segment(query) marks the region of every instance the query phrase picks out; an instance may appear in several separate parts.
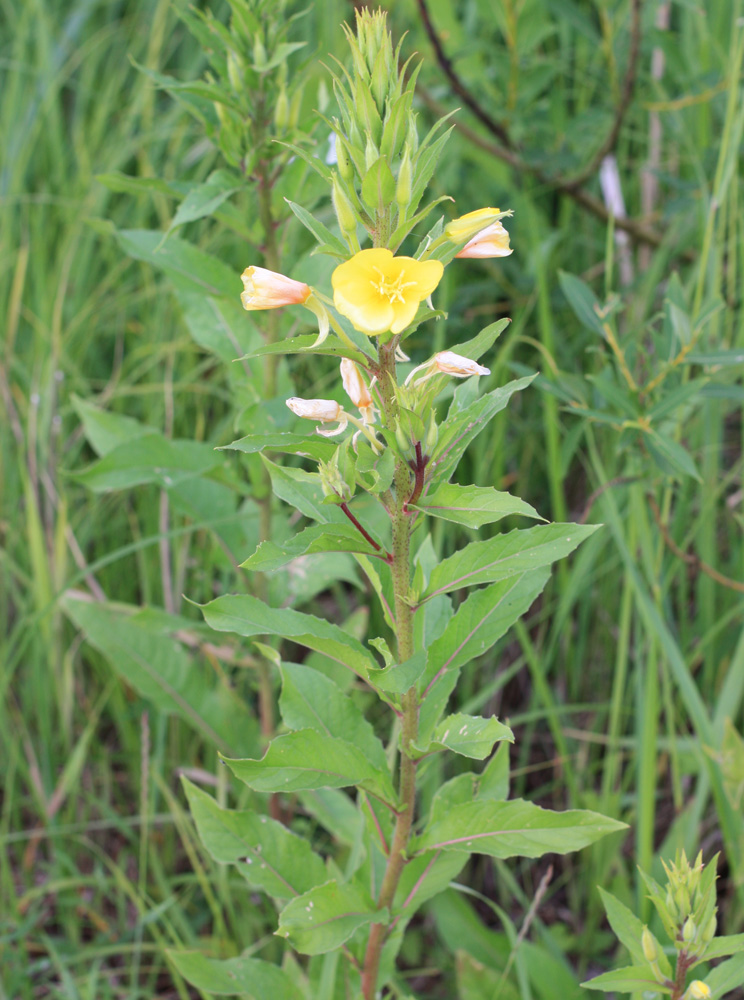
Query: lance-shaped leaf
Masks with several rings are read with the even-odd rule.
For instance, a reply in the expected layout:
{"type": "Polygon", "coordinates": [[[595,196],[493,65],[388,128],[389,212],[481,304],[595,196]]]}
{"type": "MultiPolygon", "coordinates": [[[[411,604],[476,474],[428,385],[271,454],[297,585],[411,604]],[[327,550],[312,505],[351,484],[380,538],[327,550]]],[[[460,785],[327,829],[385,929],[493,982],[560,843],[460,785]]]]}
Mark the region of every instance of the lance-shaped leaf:
{"type": "Polygon", "coordinates": [[[429,853],[425,853],[410,860],[405,866],[397,889],[393,906],[393,913],[408,918],[425,902],[447,889],[451,881],[456,878],[468,860],[466,855],[457,852],[435,851],[429,853]]]}
{"type": "Polygon", "coordinates": [[[495,522],[508,515],[517,514],[540,519],[540,515],[526,502],[508,493],[498,491],[491,487],[464,486],[444,482],[411,508],[424,513],[475,528],[487,523],[495,522]]]}
{"type": "Polygon", "coordinates": [[[225,170],[214,170],[204,182],[194,185],[179,206],[168,230],[169,234],[180,225],[211,215],[224,201],[241,188],[241,178],[225,170]]]}
{"type": "Polygon", "coordinates": [[[257,635],[280,635],[320,652],[365,678],[370,669],[375,669],[377,664],[361,644],[337,626],[320,618],[290,609],[276,609],[249,595],[222,596],[202,607],[205,619],[210,626],[218,631],[232,632],[247,637],[257,635]]]}
{"type": "Polygon", "coordinates": [[[709,961],[710,959],[724,957],[744,952],[744,934],[740,934],[717,937],[705,948],[704,961],[709,961]]]}
{"type": "Polygon", "coordinates": [[[394,805],[397,801],[387,769],[378,769],[357,746],[344,740],[326,736],[313,729],[303,729],[277,737],[271,743],[261,760],[247,759],[224,759],[226,763],[237,777],[256,791],[269,792],[289,792],[322,788],[337,788],[359,785],[394,805]]]}
{"type": "Polygon", "coordinates": [[[484,541],[473,542],[440,563],[433,569],[428,586],[421,599],[421,603],[439,594],[465,587],[502,580],[516,574],[546,566],[567,555],[597,529],[600,525],[548,524],[522,530],[515,530],[484,541]]]}
{"type": "Polygon", "coordinates": [[[488,718],[476,717],[460,713],[448,717],[438,724],[428,745],[413,744],[413,751],[418,756],[448,749],[466,757],[482,760],[491,753],[494,743],[501,740],[514,741],[514,735],[509,727],[501,723],[494,717],[488,718]]]}
{"type": "Polygon", "coordinates": [[[421,683],[424,687],[424,699],[420,716],[419,739],[423,741],[429,740],[434,727],[445,708],[456,682],[458,670],[471,660],[487,651],[530,607],[549,579],[549,570],[543,568],[511,578],[473,592],[449,621],[443,634],[429,646],[426,671],[421,683]]]}
{"type": "Polygon", "coordinates": [[[530,375],[511,382],[487,394],[461,410],[456,406],[457,394],[445,420],[441,427],[437,447],[430,466],[430,470],[436,481],[449,479],[469,444],[484,429],[495,414],[504,409],[512,395],[529,385],[536,375],[530,375]]]}
{"type": "Polygon", "coordinates": [[[448,814],[431,823],[420,837],[414,839],[412,850],[450,850],[484,854],[502,859],[515,856],[538,857],[546,853],[566,853],[579,850],[606,835],[627,828],[625,824],[590,811],[574,810],[563,812],[550,811],[523,800],[505,802],[476,800],[452,808],[448,814]]]}
{"type": "Polygon", "coordinates": [[[717,1000],[731,990],[741,986],[744,981],[744,954],[739,954],[717,965],[707,976],[705,980],[711,991],[713,1000],[717,1000]]]}
{"type": "Polygon", "coordinates": [[[238,296],[241,289],[239,273],[219,259],[176,237],[170,238],[166,244],[162,245],[163,232],[148,230],[123,230],[116,233],[118,241],[127,254],[164,271],[182,287],[194,288],[211,295],[238,296]]]}
{"type": "MultiPolygon", "coordinates": [[[[67,598],[63,602],[64,611],[85,634],[87,640],[104,655],[119,675],[140,694],[165,714],[176,714],[185,720],[220,749],[234,753],[251,753],[258,748],[258,725],[236,693],[216,677],[213,669],[198,661],[161,626],[151,620],[146,610],[67,598]]],[[[181,627],[181,619],[174,619],[173,630],[181,627]]]]}
{"type": "Polygon", "coordinates": [[[270,572],[280,568],[296,558],[316,553],[339,552],[363,553],[372,556],[378,555],[379,550],[374,549],[351,524],[312,525],[280,545],[269,541],[261,543],[255,553],[242,563],[243,568],[263,572],[270,572]]]}
{"type": "Polygon", "coordinates": [[[318,435],[304,435],[278,431],[268,433],[247,435],[216,450],[234,450],[249,454],[259,453],[265,449],[274,452],[289,454],[297,454],[318,460],[329,461],[338,446],[318,435]]]}
{"type": "Polygon", "coordinates": [[[339,358],[348,358],[363,366],[369,365],[371,359],[359,349],[351,349],[331,333],[321,345],[313,347],[318,338],[317,334],[309,334],[260,346],[245,357],[249,358],[270,355],[305,354],[319,354],[339,358]]]}
{"type": "Polygon", "coordinates": [[[361,711],[348,696],[344,694],[334,682],[318,671],[304,665],[282,663],[280,668],[282,676],[282,690],[280,698],[280,712],[287,727],[296,730],[310,728],[329,737],[345,740],[355,745],[378,770],[387,771],[387,763],[383,746],[361,711]]]}
{"type": "Polygon", "coordinates": [[[327,873],[323,860],[312,851],[307,840],[292,833],[281,823],[249,810],[237,811],[220,808],[213,798],[184,778],[183,784],[200,839],[211,856],[220,864],[235,864],[250,884],[276,898],[289,898],[297,896],[326,881],[327,873]]]}
{"type": "Polygon", "coordinates": [[[354,883],[339,883],[334,880],[313,889],[290,902],[280,913],[277,934],[289,939],[293,946],[302,954],[314,955],[328,952],[340,947],[359,928],[373,922],[386,922],[387,910],[378,911],[369,896],[354,883]]]}
{"type": "Polygon", "coordinates": [[[81,471],[70,474],[81,484],[96,492],[124,489],[153,482],[163,488],[174,486],[192,478],[203,475],[224,464],[225,459],[211,445],[187,440],[171,440],[158,433],[150,433],[120,444],[110,450],[100,459],[81,471]]]}
{"type": "Polygon", "coordinates": [[[304,1000],[302,994],[286,972],[274,964],[254,958],[242,957],[220,960],[209,958],[198,952],[181,952],[168,949],[167,954],[169,959],[183,978],[197,988],[211,994],[230,996],[240,995],[245,1000],[265,1000],[269,997],[273,1000],[304,1000]]]}
{"type": "Polygon", "coordinates": [[[584,987],[605,992],[636,993],[636,992],[654,994],[658,993],[671,994],[671,988],[659,984],[648,965],[621,968],[601,975],[581,984],[584,987]]]}

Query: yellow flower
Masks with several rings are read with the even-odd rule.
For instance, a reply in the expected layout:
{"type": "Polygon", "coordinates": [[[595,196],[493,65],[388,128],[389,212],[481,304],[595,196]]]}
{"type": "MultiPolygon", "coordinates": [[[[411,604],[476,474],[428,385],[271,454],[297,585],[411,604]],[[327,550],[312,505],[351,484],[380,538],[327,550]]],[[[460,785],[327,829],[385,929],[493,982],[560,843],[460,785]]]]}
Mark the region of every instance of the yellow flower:
{"type": "Polygon", "coordinates": [[[513,252],[509,245],[509,234],[500,221],[496,221],[480,232],[470,240],[455,257],[462,258],[487,258],[508,256],[513,252]]]}
{"type": "Polygon", "coordinates": [[[497,208],[485,207],[466,214],[448,223],[444,230],[444,236],[451,241],[456,243],[468,241],[474,237],[485,228],[505,214],[497,208]]]}
{"type": "Polygon", "coordinates": [[[710,1000],[712,994],[710,989],[707,984],[699,980],[695,980],[690,985],[688,991],[689,995],[692,1000],[710,1000]]]}
{"type": "Polygon", "coordinates": [[[408,257],[395,257],[389,249],[375,248],[361,251],[335,269],[332,276],[334,303],[339,312],[348,318],[357,330],[369,336],[377,335],[390,331],[397,335],[412,323],[421,301],[427,298],[437,286],[443,274],[443,264],[436,260],[421,261],[408,257]]]}
{"type": "Polygon", "coordinates": [[[245,310],[259,310],[276,308],[292,304],[304,304],[311,294],[311,289],[307,284],[292,279],[279,273],[255,266],[249,266],[241,275],[245,291],[241,294],[241,300],[245,310]]]}

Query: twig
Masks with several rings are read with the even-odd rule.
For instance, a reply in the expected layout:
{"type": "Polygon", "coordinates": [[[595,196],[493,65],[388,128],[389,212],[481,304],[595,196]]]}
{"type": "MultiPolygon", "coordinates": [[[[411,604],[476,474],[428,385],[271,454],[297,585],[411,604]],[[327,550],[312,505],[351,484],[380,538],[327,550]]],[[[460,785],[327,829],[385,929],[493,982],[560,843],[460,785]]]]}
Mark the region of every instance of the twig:
{"type": "Polygon", "coordinates": [[[566,182],[569,188],[581,186],[595,174],[605,157],[611,153],[615,148],[623,122],[631,104],[636,81],[641,38],[641,16],[642,0],[632,0],[630,38],[627,65],[619,102],[616,108],[612,125],[604,141],[586,166],[575,176],[566,182]]]}
{"type": "Polygon", "coordinates": [[[652,511],[657,525],[666,544],[674,554],[688,565],[708,576],[721,585],[740,593],[744,593],[744,583],[733,579],[722,574],[706,563],[695,554],[683,551],[676,543],[669,533],[668,527],[662,520],[660,511],[655,499],[651,494],[647,494],[647,500],[652,511]]]}
{"type": "Polygon", "coordinates": [[[450,61],[443,50],[440,40],[433,25],[425,0],[417,0],[424,28],[434,49],[438,63],[450,82],[453,89],[479,120],[508,148],[513,148],[513,143],[505,126],[493,118],[488,112],[484,110],[456,73],[450,61]]]}
{"type": "Polygon", "coordinates": [[[342,511],[370,545],[378,552],[382,551],[381,547],[371,536],[350,510],[347,503],[344,502],[339,505],[342,511]]]}

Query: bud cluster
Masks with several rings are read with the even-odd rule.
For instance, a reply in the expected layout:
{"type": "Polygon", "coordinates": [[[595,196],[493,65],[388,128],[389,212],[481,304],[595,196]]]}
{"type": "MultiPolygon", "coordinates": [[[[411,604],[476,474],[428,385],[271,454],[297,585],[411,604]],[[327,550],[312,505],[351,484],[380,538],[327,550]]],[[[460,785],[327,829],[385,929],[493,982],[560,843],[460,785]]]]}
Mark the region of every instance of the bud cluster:
{"type": "Polygon", "coordinates": [[[363,8],[356,13],[356,33],[346,27],[353,65],[350,72],[339,62],[339,74],[334,74],[334,89],[341,117],[334,117],[328,122],[334,133],[338,169],[333,181],[333,203],[341,231],[353,251],[358,251],[357,225],[361,224],[372,237],[374,243],[396,249],[411,229],[433,208],[433,203],[417,214],[418,206],[437,163],[446,135],[433,139],[441,121],[420,144],[412,106],[418,66],[406,77],[411,60],[399,67],[400,44],[394,50],[383,11],[363,8]]]}

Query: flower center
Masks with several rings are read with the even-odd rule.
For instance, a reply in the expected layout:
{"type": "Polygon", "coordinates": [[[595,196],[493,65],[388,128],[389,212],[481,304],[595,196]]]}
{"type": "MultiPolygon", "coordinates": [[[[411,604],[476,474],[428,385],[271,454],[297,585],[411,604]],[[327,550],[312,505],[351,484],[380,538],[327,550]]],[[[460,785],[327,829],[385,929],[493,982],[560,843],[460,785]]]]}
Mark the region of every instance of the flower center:
{"type": "Polygon", "coordinates": [[[405,268],[401,270],[395,279],[391,279],[382,272],[379,268],[375,267],[374,270],[378,275],[378,279],[371,279],[372,286],[381,296],[386,297],[391,304],[397,301],[403,303],[405,302],[404,290],[408,287],[414,286],[416,281],[404,282],[405,268]]]}

